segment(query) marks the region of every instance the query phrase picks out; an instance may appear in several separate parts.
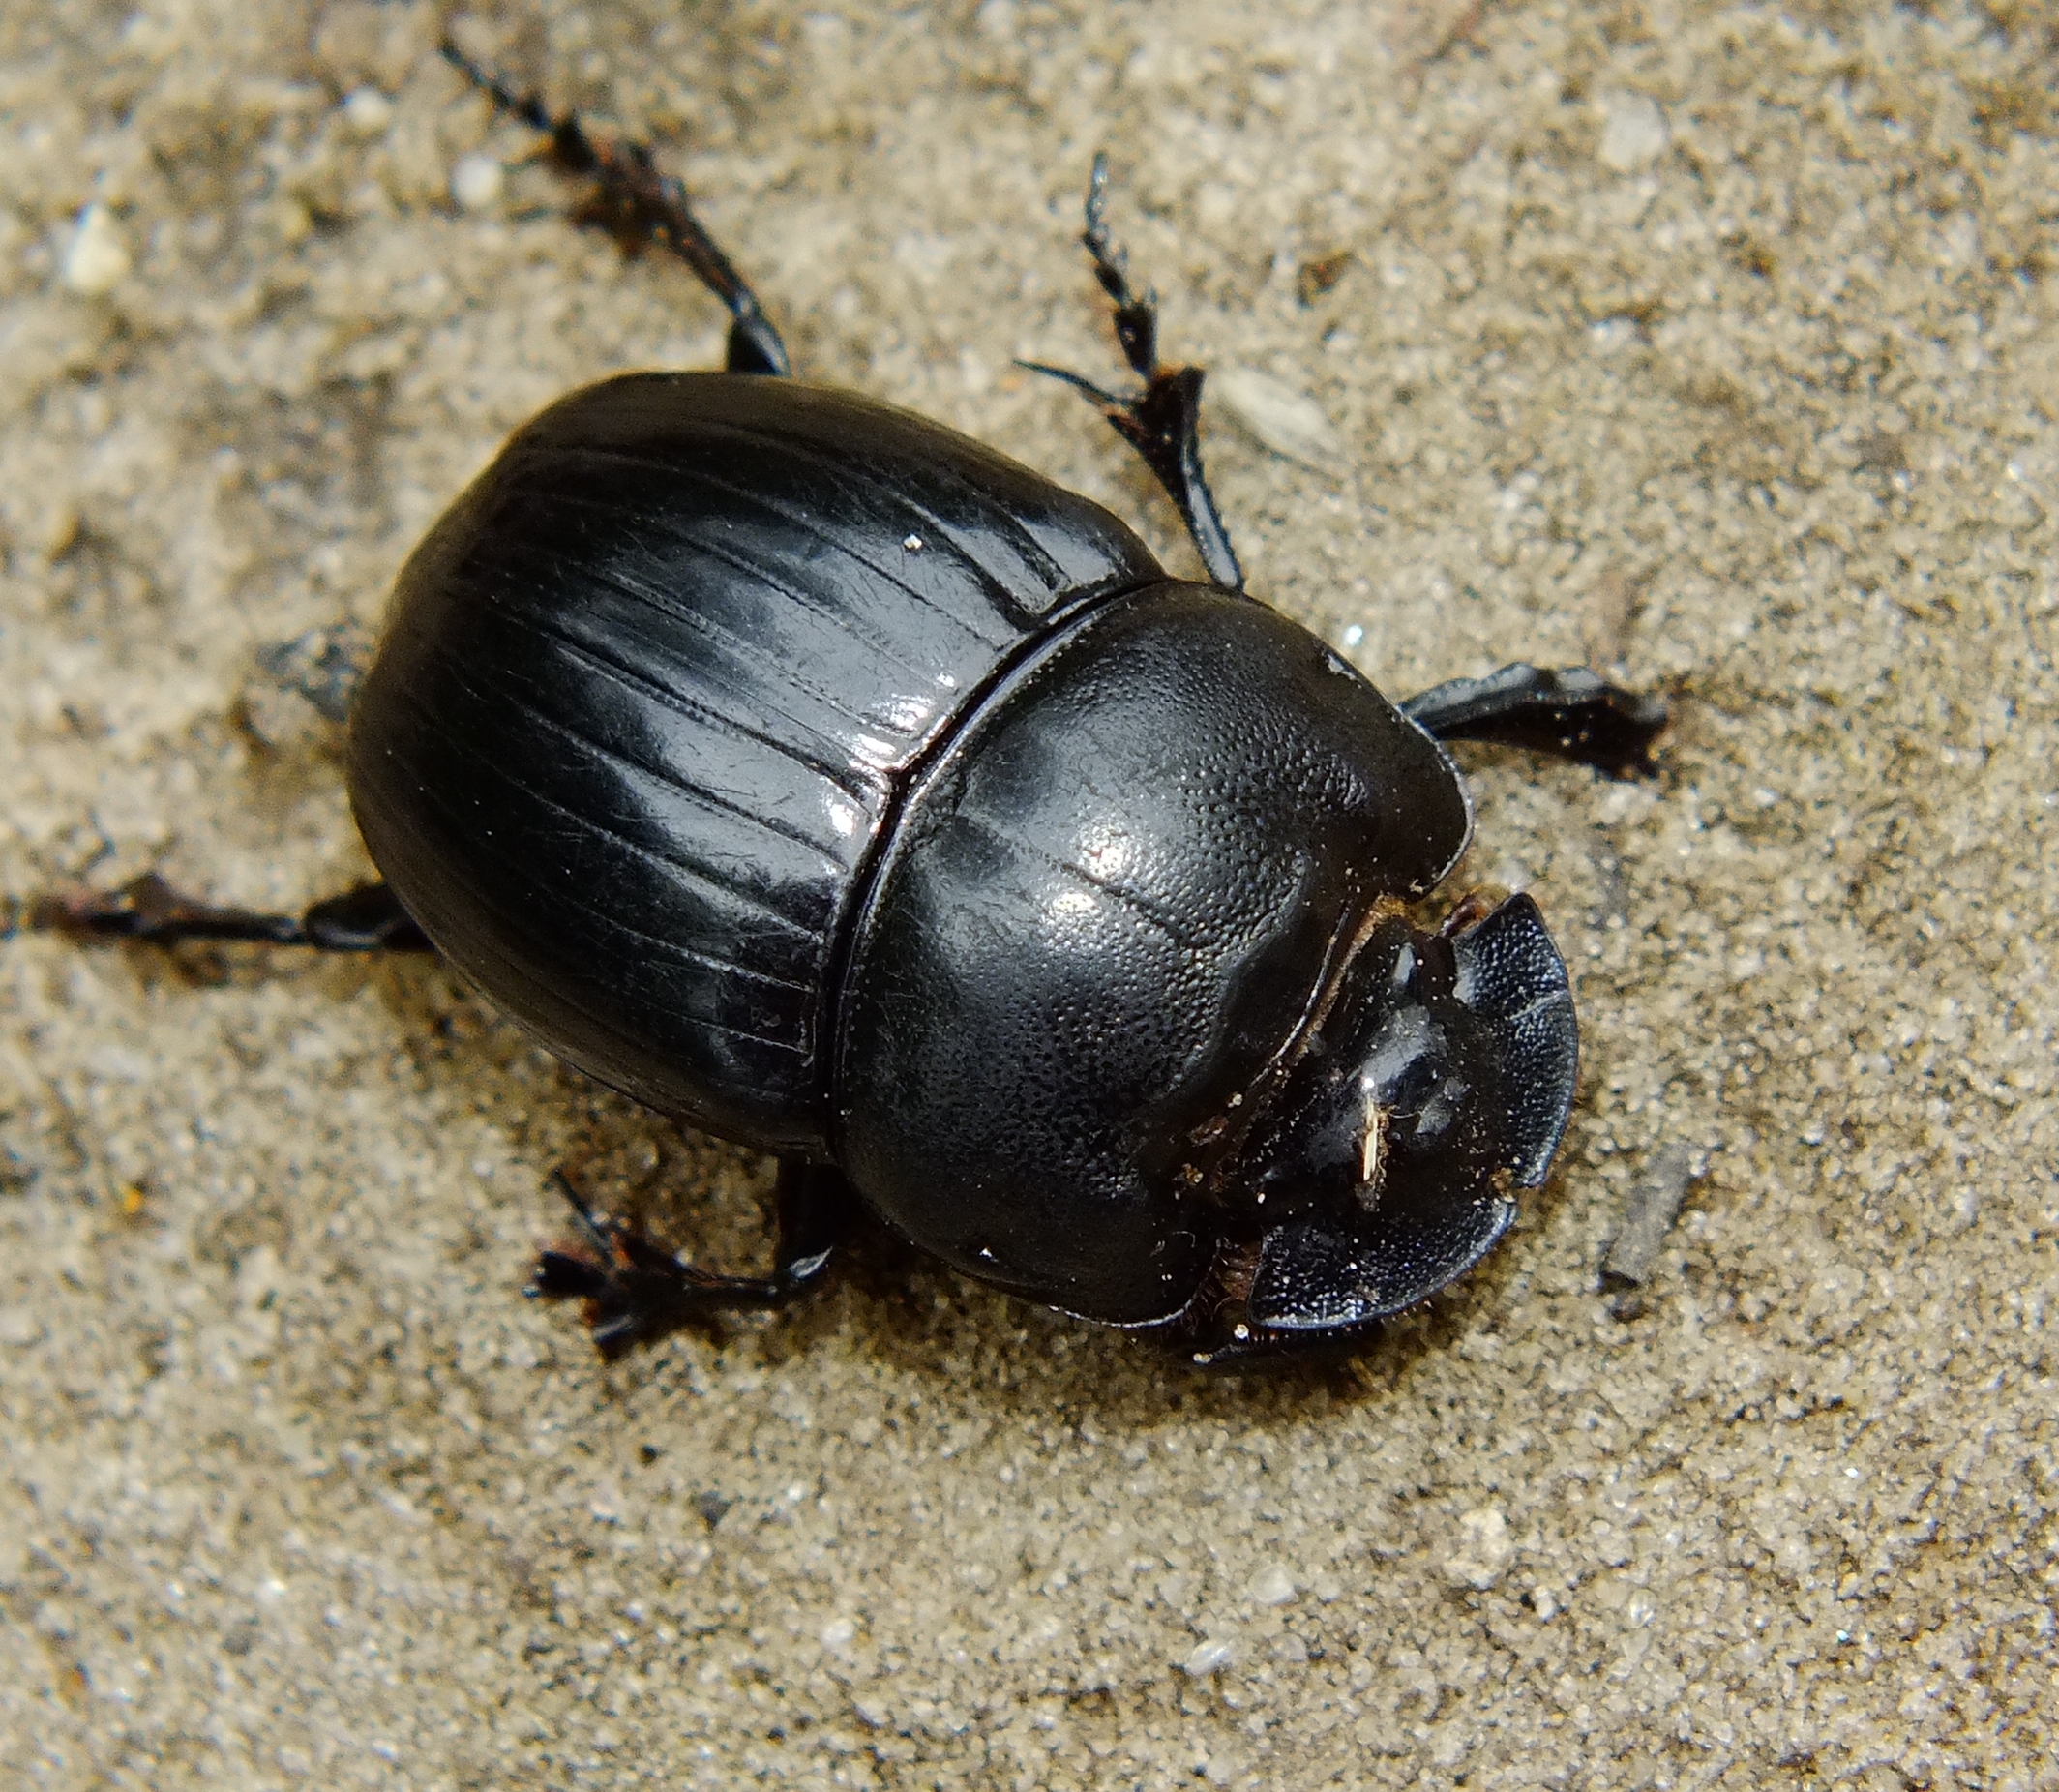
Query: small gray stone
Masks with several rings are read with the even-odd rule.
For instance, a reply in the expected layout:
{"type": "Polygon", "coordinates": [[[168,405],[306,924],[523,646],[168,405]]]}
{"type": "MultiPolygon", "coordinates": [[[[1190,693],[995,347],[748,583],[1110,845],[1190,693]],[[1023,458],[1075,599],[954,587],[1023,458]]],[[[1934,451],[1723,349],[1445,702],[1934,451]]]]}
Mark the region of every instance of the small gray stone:
{"type": "Polygon", "coordinates": [[[1700,1175],[1698,1149],[1676,1140],[1659,1148],[1630,1189],[1617,1232],[1606,1249],[1600,1275],[1605,1289],[1639,1290],[1650,1278],[1690,1185],[1700,1175]]]}

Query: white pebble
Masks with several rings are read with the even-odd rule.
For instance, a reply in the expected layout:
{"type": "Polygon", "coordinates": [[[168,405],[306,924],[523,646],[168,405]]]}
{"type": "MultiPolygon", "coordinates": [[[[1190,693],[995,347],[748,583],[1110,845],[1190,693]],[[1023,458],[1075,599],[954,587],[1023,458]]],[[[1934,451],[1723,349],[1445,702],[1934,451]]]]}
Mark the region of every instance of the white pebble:
{"type": "Polygon", "coordinates": [[[842,1651],[856,1637],[857,1627],[854,1621],[848,1617],[839,1617],[824,1625],[820,1632],[820,1639],[823,1646],[834,1651],[842,1651]]]}
{"type": "Polygon", "coordinates": [[[344,121],[351,131],[366,137],[377,135],[386,129],[393,116],[393,104],[387,97],[374,88],[361,87],[352,91],[343,101],[342,108],[344,121]]]}
{"type": "Polygon", "coordinates": [[[157,1067],[151,1059],[131,1049],[112,1043],[97,1046],[87,1057],[87,1065],[94,1076],[104,1081],[136,1084],[150,1082],[156,1074],[157,1067]]]}
{"type": "Polygon", "coordinates": [[[0,1344],[17,1347],[23,1347],[39,1341],[45,1331],[42,1323],[26,1304],[0,1308],[0,1344]]]}
{"type": "Polygon", "coordinates": [[[1539,1623],[1549,1623],[1560,1609],[1556,1596],[1548,1589],[1540,1585],[1532,1589],[1531,1603],[1539,1623]]]}
{"type": "Polygon", "coordinates": [[[1216,1672],[1229,1664],[1235,1656],[1235,1645],[1224,1639],[1210,1638],[1203,1641],[1188,1655],[1182,1665],[1186,1674],[1194,1678],[1203,1678],[1216,1672]]]}
{"type": "Polygon", "coordinates": [[[67,288],[84,296],[102,296],[112,290],[132,270],[133,260],[119,225],[104,205],[94,202],[82,210],[62,263],[62,278],[67,288]]]}
{"type": "Polygon", "coordinates": [[[1290,1573],[1282,1566],[1274,1565],[1261,1571],[1254,1579],[1249,1590],[1249,1598],[1256,1604],[1271,1607],[1286,1603],[1296,1597],[1297,1587],[1290,1573]]]}
{"type": "Polygon", "coordinates": [[[1481,1508],[1460,1515],[1458,1545],[1443,1564],[1447,1577],[1453,1585],[1484,1590],[1492,1586],[1507,1567],[1515,1551],[1503,1514],[1492,1508],[1481,1508]]]}
{"type": "Polygon", "coordinates": [[[1344,454],[1343,444],[1322,409],[1312,399],[1255,370],[1231,363],[1211,373],[1209,382],[1232,419],[1267,449],[1318,471],[1338,472],[1344,454]]]}
{"type": "Polygon", "coordinates": [[[1636,171],[1656,162],[1668,146],[1670,132],[1663,112],[1656,103],[1641,94],[1616,94],[1606,96],[1601,103],[1603,125],[1597,152],[1599,162],[1610,170],[1621,173],[1636,171]]]}
{"type": "Polygon", "coordinates": [[[477,213],[492,209],[500,199],[504,187],[504,171],[501,164],[492,157],[477,153],[464,156],[454,166],[450,181],[450,190],[453,200],[463,211],[477,213]]]}

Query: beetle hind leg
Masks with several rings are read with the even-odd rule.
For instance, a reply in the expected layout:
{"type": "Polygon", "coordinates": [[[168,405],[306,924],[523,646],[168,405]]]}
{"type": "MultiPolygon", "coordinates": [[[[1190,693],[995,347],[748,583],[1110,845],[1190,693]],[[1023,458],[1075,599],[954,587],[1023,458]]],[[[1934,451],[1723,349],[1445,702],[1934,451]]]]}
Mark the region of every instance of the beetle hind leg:
{"type": "Polygon", "coordinates": [[[1196,367],[1165,367],[1157,359],[1157,304],[1154,292],[1137,293],[1128,282],[1126,254],[1114,242],[1106,223],[1108,169],[1106,155],[1096,154],[1089,181],[1082,241],[1091,256],[1097,280],[1115,306],[1115,333],[1130,368],[1146,382],[1141,392],[1126,399],[1103,390],[1073,372],[1038,363],[1021,364],[1070,385],[1099,406],[1109,423],[1139,454],[1179,509],[1210,581],[1224,590],[1242,591],[1243,575],[1204,476],[1198,435],[1204,371],[1196,367]]]}
{"type": "Polygon", "coordinates": [[[575,223],[606,230],[631,255],[653,244],[682,260],[731,314],[726,370],[731,373],[787,375],[791,370],[784,343],[749,285],[694,215],[682,184],[659,170],[648,147],[635,141],[594,138],[572,111],[553,116],[536,92],[522,93],[471,58],[446,37],[439,47],[444,58],[501,111],[548,136],[548,158],[562,173],[594,182],[592,196],[574,213],[575,223]]]}
{"type": "Polygon", "coordinates": [[[849,1227],[853,1198],[839,1175],[821,1166],[787,1161],[779,1168],[776,1267],[767,1277],[719,1275],[689,1265],[628,1223],[594,1212],[560,1172],[551,1179],[572,1210],[579,1242],[572,1249],[542,1251],[525,1292],[534,1299],[580,1299],[595,1346],[610,1361],[642,1344],[728,1311],[778,1307],[818,1286],[849,1227]]]}

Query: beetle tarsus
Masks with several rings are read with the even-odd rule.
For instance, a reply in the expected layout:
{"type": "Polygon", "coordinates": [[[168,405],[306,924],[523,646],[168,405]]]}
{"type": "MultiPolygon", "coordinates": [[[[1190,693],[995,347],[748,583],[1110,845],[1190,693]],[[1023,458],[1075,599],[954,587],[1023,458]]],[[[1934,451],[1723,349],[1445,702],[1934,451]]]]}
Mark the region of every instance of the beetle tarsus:
{"type": "Polygon", "coordinates": [[[1400,707],[1436,738],[1497,742],[1560,755],[1622,779],[1652,774],[1656,769],[1652,749],[1669,722],[1669,705],[1663,697],[1627,691],[1584,669],[1546,670],[1516,663],[1482,678],[1448,681],[1405,702],[1400,707]]]}
{"type": "Polygon", "coordinates": [[[1131,369],[1146,382],[1143,391],[1126,399],[1103,390],[1075,373],[1039,363],[1021,362],[1026,369],[1058,378],[1089,398],[1144,461],[1176,504],[1211,582],[1221,589],[1242,591],[1244,577],[1205,478],[1198,441],[1200,401],[1206,373],[1198,367],[1166,368],[1157,359],[1157,305],[1155,292],[1137,293],[1129,284],[1126,254],[1113,242],[1105,218],[1109,179],[1106,155],[1096,154],[1089,182],[1082,241],[1092,258],[1096,278],[1116,307],[1114,321],[1118,341],[1131,369]]]}
{"type": "Polygon", "coordinates": [[[444,58],[503,112],[549,136],[548,157],[562,174],[594,181],[593,195],[573,213],[576,224],[606,230],[630,256],[654,244],[681,259],[732,314],[725,371],[734,373],[788,374],[791,369],[782,341],[748,284],[694,215],[681,183],[659,170],[648,147],[635,141],[594,138],[572,111],[554,116],[536,92],[520,92],[445,38],[440,46],[444,58]]]}
{"type": "Polygon", "coordinates": [[[578,1240],[571,1248],[541,1251],[525,1293],[539,1299],[581,1299],[594,1345],[611,1361],[635,1347],[730,1310],[778,1307],[818,1285],[848,1224],[850,1198],[840,1177],[819,1165],[782,1164],[778,1191],[778,1243],[774,1272],[764,1277],[718,1275],[687,1264],[628,1222],[594,1212],[561,1171],[550,1179],[572,1210],[578,1240]]]}
{"type": "Polygon", "coordinates": [[[44,897],[28,905],[27,926],[90,941],[133,941],[162,946],[198,941],[307,946],[326,952],[428,951],[431,944],[384,883],[370,883],[316,904],[299,917],[209,904],[182,893],[157,873],[146,873],[112,892],[82,890],[44,897]]]}

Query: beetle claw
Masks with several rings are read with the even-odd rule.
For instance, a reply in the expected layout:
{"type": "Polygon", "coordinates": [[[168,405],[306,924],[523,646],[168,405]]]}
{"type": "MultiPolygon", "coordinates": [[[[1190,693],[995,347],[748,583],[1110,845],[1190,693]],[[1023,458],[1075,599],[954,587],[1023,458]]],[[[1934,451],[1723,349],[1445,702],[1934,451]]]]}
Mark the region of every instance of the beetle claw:
{"type": "Polygon", "coordinates": [[[776,1306],[812,1286],[832,1252],[827,1245],[791,1261],[782,1249],[782,1273],[770,1278],[714,1274],[686,1262],[630,1223],[595,1211],[560,1170],[549,1179],[571,1208],[578,1241],[566,1248],[542,1250],[524,1292],[533,1299],[579,1299],[595,1347],[611,1361],[634,1346],[730,1310],[776,1306]]]}
{"type": "Polygon", "coordinates": [[[610,1221],[600,1233],[610,1245],[607,1261],[599,1262],[578,1252],[547,1249],[540,1253],[524,1293],[535,1299],[579,1299],[594,1345],[604,1358],[613,1359],[637,1343],[652,1341],[709,1312],[709,1306],[691,1298],[698,1290],[697,1273],[651,1241],[610,1221]]]}
{"type": "Polygon", "coordinates": [[[604,1263],[615,1256],[614,1236],[617,1228],[614,1222],[597,1213],[580,1194],[562,1170],[552,1172],[549,1180],[573,1211],[575,1227],[584,1247],[604,1263]]]}
{"type": "Polygon", "coordinates": [[[699,1273],[628,1224],[594,1210],[560,1170],[550,1179],[572,1210],[578,1244],[569,1248],[541,1251],[524,1293],[532,1299],[581,1300],[593,1343],[605,1359],[613,1359],[636,1343],[659,1337],[693,1316],[690,1304],[682,1298],[699,1273]]]}
{"type": "Polygon", "coordinates": [[[540,1253],[530,1279],[523,1291],[528,1298],[551,1299],[573,1298],[595,1299],[605,1292],[610,1279],[606,1271],[586,1258],[554,1250],[547,1250],[540,1253]]]}
{"type": "Polygon", "coordinates": [[[1108,411],[1119,412],[1127,410],[1130,403],[1099,386],[1073,371],[1047,364],[1018,358],[1015,364],[1026,371],[1034,372],[1061,382],[1082,394],[1108,411]]]}

